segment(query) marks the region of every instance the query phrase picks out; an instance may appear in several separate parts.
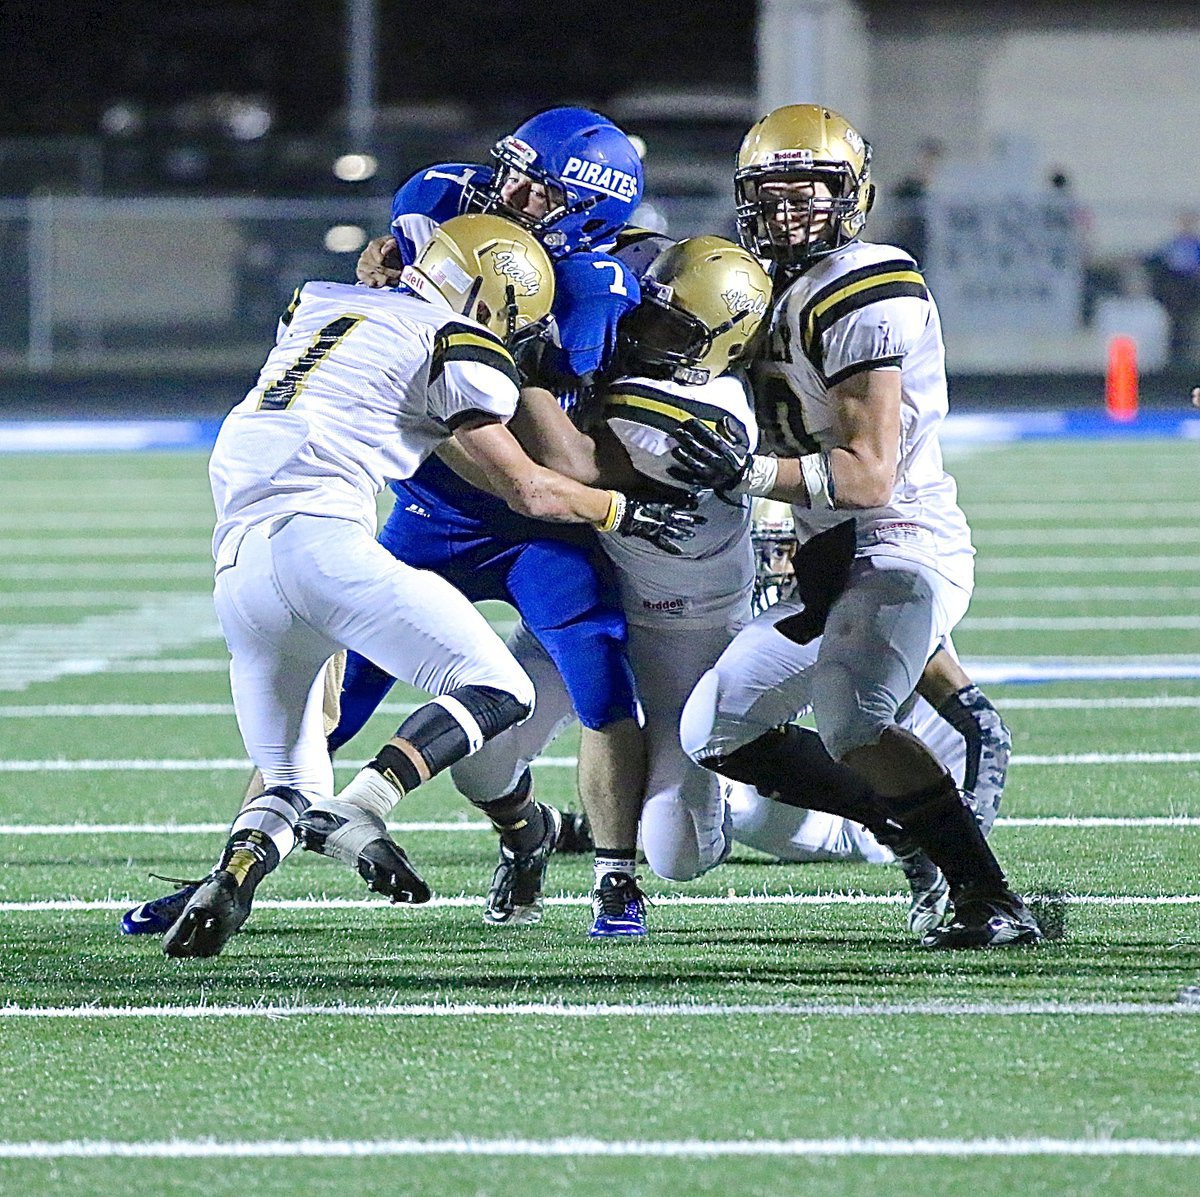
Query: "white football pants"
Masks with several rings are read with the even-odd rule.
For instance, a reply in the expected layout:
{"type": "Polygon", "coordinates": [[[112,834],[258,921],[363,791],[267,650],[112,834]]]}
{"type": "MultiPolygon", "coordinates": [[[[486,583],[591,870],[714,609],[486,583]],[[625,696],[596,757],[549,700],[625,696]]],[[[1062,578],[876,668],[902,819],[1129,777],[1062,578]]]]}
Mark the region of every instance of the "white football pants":
{"type": "Polygon", "coordinates": [[[217,574],[213,601],[231,655],[230,676],[235,713],[247,752],[264,777],[265,786],[292,786],[313,802],[333,796],[333,774],[323,726],[324,666],[342,648],[355,650],[392,675],[436,696],[466,685],[490,686],[511,693],[526,705],[534,702],[533,684],[474,606],[445,580],[397,561],[359,525],[343,519],[296,515],[269,532],[264,524],[246,533],[234,564],[217,574]]]}
{"type": "MultiPolygon", "coordinates": [[[[740,605],[729,626],[711,628],[629,627],[628,652],[642,708],[647,754],[647,784],[641,813],[640,842],[650,868],[666,880],[689,881],[720,862],[729,845],[727,796],[738,786],[691,762],[680,743],[679,724],[682,708],[697,679],[713,665],[731,639],[740,614],[749,612],[740,605]]],[[[451,769],[456,788],[473,803],[489,802],[510,792],[525,769],[574,718],[570,700],[556,667],[529,630],[521,623],[509,639],[509,648],[534,681],[538,701],[532,718],[500,735],[451,769]]]]}

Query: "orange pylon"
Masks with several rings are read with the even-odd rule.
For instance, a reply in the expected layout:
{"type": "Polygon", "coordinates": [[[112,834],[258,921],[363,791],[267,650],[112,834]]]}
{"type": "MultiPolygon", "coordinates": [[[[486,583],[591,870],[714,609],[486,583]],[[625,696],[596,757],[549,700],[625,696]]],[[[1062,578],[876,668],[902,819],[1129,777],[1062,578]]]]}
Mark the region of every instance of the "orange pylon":
{"type": "Polygon", "coordinates": [[[1136,342],[1130,336],[1114,336],[1109,340],[1106,380],[1106,405],[1109,415],[1115,420],[1126,422],[1136,418],[1138,406],[1138,376],[1136,342]]]}

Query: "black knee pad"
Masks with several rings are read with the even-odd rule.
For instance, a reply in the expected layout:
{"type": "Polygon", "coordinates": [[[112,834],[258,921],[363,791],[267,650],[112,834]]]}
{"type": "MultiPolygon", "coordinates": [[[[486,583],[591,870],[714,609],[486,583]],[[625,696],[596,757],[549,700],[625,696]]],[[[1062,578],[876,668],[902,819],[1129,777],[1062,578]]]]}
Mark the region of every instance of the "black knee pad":
{"type": "Polygon", "coordinates": [[[815,731],[787,724],[728,754],[704,759],[699,764],[732,779],[752,785],[763,794],[789,806],[826,812],[858,822],[873,832],[885,832],[890,826],[888,816],[874,790],[854,772],[831,757],[815,731]]]}
{"type": "Polygon", "coordinates": [[[395,736],[413,745],[421,755],[432,776],[464,758],[496,735],[528,717],[533,708],[507,691],[488,686],[464,686],[422,706],[400,725],[395,736]]]}

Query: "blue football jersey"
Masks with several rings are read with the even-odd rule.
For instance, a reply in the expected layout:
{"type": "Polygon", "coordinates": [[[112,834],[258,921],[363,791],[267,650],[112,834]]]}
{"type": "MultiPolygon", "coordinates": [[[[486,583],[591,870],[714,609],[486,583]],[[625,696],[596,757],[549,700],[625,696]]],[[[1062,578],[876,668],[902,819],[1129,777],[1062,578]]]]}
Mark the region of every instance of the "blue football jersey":
{"type": "Polygon", "coordinates": [[[480,164],[442,163],[417,171],[402,184],[393,197],[391,213],[391,232],[395,236],[403,262],[410,265],[431,234],[434,226],[464,212],[464,190],[468,185],[481,186],[491,180],[492,168],[480,164]]]}
{"type": "MultiPolygon", "coordinates": [[[[621,317],[641,300],[638,280],[626,264],[606,253],[580,250],[555,262],[556,293],[552,311],[551,347],[544,356],[542,370],[529,381],[548,387],[571,407],[580,389],[608,364],[616,343],[617,326],[621,317]]],[[[490,178],[492,168],[478,164],[442,163],[417,171],[398,189],[393,198],[391,227],[403,261],[410,265],[437,225],[465,211],[464,192],[467,186],[484,186],[490,178]]]]}

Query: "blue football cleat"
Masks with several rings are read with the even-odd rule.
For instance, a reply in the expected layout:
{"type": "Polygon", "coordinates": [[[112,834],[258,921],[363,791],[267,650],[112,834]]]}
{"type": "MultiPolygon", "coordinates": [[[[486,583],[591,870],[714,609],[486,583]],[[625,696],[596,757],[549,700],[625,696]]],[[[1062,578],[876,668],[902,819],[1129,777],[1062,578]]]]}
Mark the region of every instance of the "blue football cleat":
{"type": "Polygon", "coordinates": [[[645,896],[637,884],[637,879],[626,874],[613,872],[604,875],[592,896],[594,920],[588,933],[590,938],[629,938],[644,937],[647,933],[645,910],[645,896]]]}
{"type": "Polygon", "coordinates": [[[127,935],[163,935],[179,918],[188,902],[199,887],[199,882],[183,883],[182,888],[168,895],[141,904],[126,912],[121,918],[121,932],[127,935]]]}

